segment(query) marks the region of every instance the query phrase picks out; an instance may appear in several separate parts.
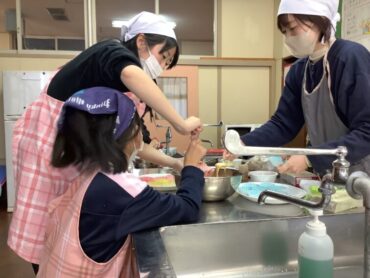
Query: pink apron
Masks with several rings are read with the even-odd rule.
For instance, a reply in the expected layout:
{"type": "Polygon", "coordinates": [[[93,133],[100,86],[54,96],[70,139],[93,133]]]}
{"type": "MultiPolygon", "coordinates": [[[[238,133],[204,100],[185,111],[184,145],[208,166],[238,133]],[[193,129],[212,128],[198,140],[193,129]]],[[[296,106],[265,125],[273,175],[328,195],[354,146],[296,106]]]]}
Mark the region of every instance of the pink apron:
{"type": "Polygon", "coordinates": [[[50,166],[51,154],[56,133],[56,124],[63,102],[55,99],[47,95],[47,85],[37,100],[32,103],[26,110],[24,114],[16,123],[14,129],[12,146],[14,174],[16,194],[16,201],[8,236],[8,245],[14,252],[27,261],[37,264],[40,262],[40,256],[45,240],[45,233],[48,216],[47,211],[47,207],[50,202],[65,192],[70,184],[78,174],[77,170],[73,168],[57,169],[50,166]]]}
{"type": "Polygon", "coordinates": [[[67,192],[50,203],[49,210],[49,222],[47,231],[45,248],[42,256],[38,276],[40,278],[59,277],[92,278],[97,277],[112,278],[125,277],[130,278],[139,277],[131,235],[129,235],[121,248],[109,261],[102,263],[95,262],[85,254],[80,244],[79,235],[79,224],[81,207],[84,196],[92,180],[96,173],[88,175],[82,175],[71,184],[67,192]]]}

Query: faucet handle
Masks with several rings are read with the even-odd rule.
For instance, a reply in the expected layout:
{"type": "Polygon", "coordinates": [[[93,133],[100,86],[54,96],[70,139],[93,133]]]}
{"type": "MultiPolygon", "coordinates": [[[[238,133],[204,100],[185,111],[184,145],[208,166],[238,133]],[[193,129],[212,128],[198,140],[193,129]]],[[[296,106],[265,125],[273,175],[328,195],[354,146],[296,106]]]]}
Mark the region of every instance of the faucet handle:
{"type": "Polygon", "coordinates": [[[166,130],[166,138],[170,140],[172,139],[172,135],[171,128],[169,125],[166,130]]]}
{"type": "Polygon", "coordinates": [[[222,127],[223,126],[223,122],[222,121],[218,121],[220,122],[216,124],[203,124],[203,127],[222,127]]]}
{"type": "Polygon", "coordinates": [[[211,140],[207,139],[201,139],[201,142],[210,144],[211,149],[213,146],[213,144],[211,140]]]}
{"type": "Polygon", "coordinates": [[[347,181],[349,174],[349,170],[350,164],[345,158],[345,156],[347,152],[346,148],[344,154],[340,153],[338,153],[338,158],[332,162],[332,175],[333,181],[334,183],[338,183],[342,185],[345,185],[347,181]]]}

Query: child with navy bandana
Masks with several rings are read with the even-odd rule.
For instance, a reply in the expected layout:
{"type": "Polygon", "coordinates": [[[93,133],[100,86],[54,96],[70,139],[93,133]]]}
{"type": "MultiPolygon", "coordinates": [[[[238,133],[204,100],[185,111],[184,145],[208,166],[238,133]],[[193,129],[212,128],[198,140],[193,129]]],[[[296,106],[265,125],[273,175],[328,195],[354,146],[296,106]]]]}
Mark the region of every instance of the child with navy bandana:
{"type": "Polygon", "coordinates": [[[132,233],[150,228],[179,223],[192,222],[197,220],[202,198],[202,191],[204,183],[204,173],[198,167],[198,163],[204,155],[206,151],[197,138],[192,140],[186,153],[180,187],[175,195],[158,193],[136,177],[126,171],[133,152],[141,148],[142,140],[139,117],[134,104],[128,97],[113,89],[102,87],[94,87],[77,92],[64,103],[58,123],[58,130],[52,153],[52,165],[59,168],[74,166],[79,168],[81,174],[63,195],[52,201],[49,207],[49,220],[46,237],[46,243],[41,260],[38,277],[54,277],[58,275],[72,277],[139,277],[132,245],[132,233]]]}

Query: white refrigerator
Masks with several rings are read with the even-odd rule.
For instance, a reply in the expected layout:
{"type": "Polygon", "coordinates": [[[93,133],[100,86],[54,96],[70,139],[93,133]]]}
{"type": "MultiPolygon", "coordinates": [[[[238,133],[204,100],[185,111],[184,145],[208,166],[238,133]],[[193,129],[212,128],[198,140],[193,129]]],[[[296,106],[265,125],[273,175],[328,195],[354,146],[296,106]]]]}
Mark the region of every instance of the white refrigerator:
{"type": "Polygon", "coordinates": [[[7,190],[7,209],[9,212],[13,211],[15,199],[15,188],[13,175],[12,158],[12,137],[14,124],[23,113],[28,105],[35,100],[49,79],[52,72],[50,71],[3,71],[3,85],[4,107],[5,150],[6,162],[6,176],[7,182],[6,186],[7,190]]]}

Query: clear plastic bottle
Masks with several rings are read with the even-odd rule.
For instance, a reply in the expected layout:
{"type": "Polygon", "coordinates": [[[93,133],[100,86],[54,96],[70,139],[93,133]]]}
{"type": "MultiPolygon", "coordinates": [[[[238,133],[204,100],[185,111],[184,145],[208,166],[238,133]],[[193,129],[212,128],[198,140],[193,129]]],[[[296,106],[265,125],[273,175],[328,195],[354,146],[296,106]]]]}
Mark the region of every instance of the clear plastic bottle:
{"type": "Polygon", "coordinates": [[[333,278],[333,263],[334,249],[332,239],[326,234],[326,227],[323,222],[319,221],[318,216],[322,214],[322,210],[313,210],[309,212],[315,217],[307,223],[305,231],[300,237],[298,243],[298,255],[299,253],[298,266],[299,278],[333,278]]]}

